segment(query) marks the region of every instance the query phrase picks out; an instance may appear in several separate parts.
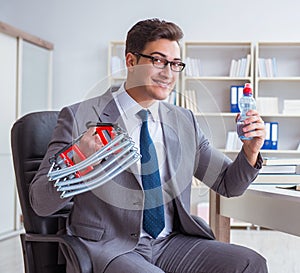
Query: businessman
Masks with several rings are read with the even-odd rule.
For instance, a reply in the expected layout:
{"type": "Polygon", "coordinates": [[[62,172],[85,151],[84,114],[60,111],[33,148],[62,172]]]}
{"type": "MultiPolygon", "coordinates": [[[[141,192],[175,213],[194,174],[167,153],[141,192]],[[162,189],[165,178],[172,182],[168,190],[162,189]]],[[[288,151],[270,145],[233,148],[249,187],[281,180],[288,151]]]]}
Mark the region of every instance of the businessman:
{"type": "MultiPolygon", "coordinates": [[[[183,36],[182,30],[174,23],[156,19],[148,19],[136,23],[127,33],[125,54],[126,58],[127,76],[126,81],[117,88],[111,88],[102,95],[62,109],[53,136],[42,164],[30,187],[31,204],[36,213],[43,216],[52,214],[64,207],[70,198],[61,199],[53,185],[46,177],[50,167],[48,159],[70,142],[86,129],[85,125],[87,121],[113,122],[125,129],[135,142],[142,156],[140,161],[98,188],[73,196],[74,205],[68,218],[66,232],[84,243],[92,259],[94,273],[158,273],[167,272],[180,273],[225,273],[237,272],[252,273],[267,273],[266,260],[254,251],[244,247],[217,241],[208,225],[203,221],[190,216],[190,199],[192,176],[196,177],[219,194],[229,197],[241,195],[257,175],[262,163],[259,151],[264,142],[265,132],[263,121],[256,111],[249,111],[243,133],[253,139],[244,141],[242,149],[233,161],[213,148],[199,127],[196,119],[191,111],[164,102],[174,87],[180,73],[184,70],[185,65],[181,59],[179,43],[183,36]]],[[[89,129],[79,143],[80,150],[88,157],[103,146],[93,129],[89,129]]],[[[68,272],[76,271],[70,255],[65,251],[68,272]]],[[[75,162],[80,162],[78,158],[74,157],[75,162]]]]}

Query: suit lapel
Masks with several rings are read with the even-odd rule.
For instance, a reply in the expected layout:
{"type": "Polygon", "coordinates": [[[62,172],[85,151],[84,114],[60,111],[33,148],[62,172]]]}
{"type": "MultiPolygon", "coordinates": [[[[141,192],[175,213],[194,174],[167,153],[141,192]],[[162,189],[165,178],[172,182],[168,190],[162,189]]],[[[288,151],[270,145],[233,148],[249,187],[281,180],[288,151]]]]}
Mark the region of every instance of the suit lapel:
{"type": "Polygon", "coordinates": [[[176,111],[167,104],[163,103],[160,103],[159,113],[162,126],[164,142],[165,147],[166,151],[167,161],[167,179],[166,183],[164,187],[167,192],[172,199],[179,195],[180,191],[177,187],[177,184],[173,181],[176,181],[176,177],[182,156],[181,145],[178,145],[181,143],[179,126],[176,111]]]}
{"type": "Polygon", "coordinates": [[[100,97],[99,98],[98,102],[95,106],[95,111],[97,112],[99,119],[100,122],[117,123],[118,123],[120,127],[124,126],[124,124],[117,106],[112,94],[112,92],[118,90],[112,87],[105,94],[100,97]]]}
{"type": "MultiPolygon", "coordinates": [[[[112,87],[111,89],[107,91],[104,95],[99,98],[98,104],[95,105],[95,108],[98,114],[100,122],[115,123],[120,127],[123,129],[126,129],[124,122],[112,94],[113,91],[119,90],[112,87]]],[[[139,177],[138,166],[136,162],[135,164],[131,165],[129,169],[127,171],[132,173],[135,178],[139,183],[141,185],[139,177]]]]}

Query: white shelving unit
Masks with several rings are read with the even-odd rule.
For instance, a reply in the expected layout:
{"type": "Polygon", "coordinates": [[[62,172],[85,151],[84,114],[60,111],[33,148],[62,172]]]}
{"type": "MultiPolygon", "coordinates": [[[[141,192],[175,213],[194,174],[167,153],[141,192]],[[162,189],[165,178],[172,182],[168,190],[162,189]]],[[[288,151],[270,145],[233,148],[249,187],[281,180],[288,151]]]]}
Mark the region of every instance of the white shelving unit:
{"type": "Polygon", "coordinates": [[[126,78],[126,72],[127,74],[125,59],[125,42],[121,41],[111,41],[109,45],[108,52],[108,65],[107,69],[109,78],[109,84],[112,85],[117,85],[124,81],[126,78]]]}
{"type": "Polygon", "coordinates": [[[192,102],[196,105],[196,111],[194,111],[197,117],[200,126],[214,147],[215,147],[231,155],[237,154],[235,150],[225,150],[228,131],[236,131],[235,117],[236,113],[230,113],[230,87],[234,85],[239,86],[243,85],[247,82],[253,83],[254,79],[253,74],[254,53],[253,44],[250,42],[185,42],[183,49],[183,60],[198,59],[198,69],[192,66],[192,71],[188,70],[182,75],[182,85],[181,94],[188,90],[194,90],[196,94],[196,101],[192,102]],[[247,57],[249,54],[249,73],[238,76],[230,76],[231,65],[233,60],[237,61],[247,57]]]}
{"type": "MultiPolygon", "coordinates": [[[[246,41],[242,42],[226,41],[194,41],[183,43],[182,56],[184,63],[191,59],[197,59],[199,63],[197,69],[189,63],[181,75],[181,79],[176,88],[180,95],[181,106],[184,97],[186,90],[194,90],[194,99],[189,99],[190,103],[202,129],[213,145],[233,158],[239,150],[226,150],[227,132],[236,130],[235,118],[236,113],[230,113],[230,87],[234,85],[242,86],[247,82],[254,84],[254,95],[255,99],[274,97],[278,98],[278,113],[260,113],[266,122],[279,122],[278,150],[262,150],[263,155],[270,156],[290,156],[299,157],[300,151],[296,150],[300,141],[300,127],[296,124],[300,117],[300,113],[283,113],[284,100],[300,100],[300,56],[300,42],[257,42],[255,49],[255,55],[252,42],[246,41]],[[230,71],[232,60],[240,60],[250,55],[250,67],[248,75],[236,76],[230,76],[230,71]],[[260,76],[259,71],[259,60],[262,59],[276,59],[277,73],[272,77],[260,76]]],[[[112,41],[109,46],[108,59],[108,73],[110,77],[110,85],[118,84],[126,79],[125,52],[125,43],[121,41],[112,41]]]]}
{"type": "MultiPolygon", "coordinates": [[[[230,131],[236,131],[236,126],[235,119],[236,113],[231,113],[230,108],[230,92],[231,86],[242,86],[248,82],[254,84],[254,50],[252,42],[210,42],[205,41],[201,42],[185,42],[183,49],[183,61],[187,62],[187,66],[193,67],[184,71],[181,78],[181,87],[182,101],[191,100],[193,105],[192,109],[196,116],[200,127],[208,138],[213,146],[225,153],[231,158],[235,158],[239,150],[225,150],[229,130],[230,131]],[[248,73],[234,73],[239,75],[232,75],[231,68],[233,60],[237,61],[248,57],[248,73]],[[186,98],[186,90],[192,90],[195,94],[194,98],[186,98]],[[196,69],[195,64],[198,66],[196,69]]],[[[207,191],[205,196],[200,197],[192,194],[194,205],[198,203],[199,208],[208,207],[209,196],[207,191]]],[[[247,223],[236,222],[231,225],[246,228],[252,225],[247,223]]],[[[193,191],[197,191],[197,186],[193,191]]]]}
{"type": "Polygon", "coordinates": [[[278,113],[270,114],[261,113],[265,122],[279,122],[278,139],[278,150],[262,150],[263,154],[267,156],[288,157],[300,157],[300,151],[296,151],[300,141],[300,125],[299,127],[300,110],[289,113],[285,113],[284,108],[284,100],[300,100],[300,42],[259,42],[256,44],[255,65],[255,91],[256,99],[267,97],[275,97],[278,101],[278,113]],[[272,60],[271,65],[271,69],[274,73],[266,75],[266,73],[262,73],[261,62],[262,58],[264,60],[272,60]]]}

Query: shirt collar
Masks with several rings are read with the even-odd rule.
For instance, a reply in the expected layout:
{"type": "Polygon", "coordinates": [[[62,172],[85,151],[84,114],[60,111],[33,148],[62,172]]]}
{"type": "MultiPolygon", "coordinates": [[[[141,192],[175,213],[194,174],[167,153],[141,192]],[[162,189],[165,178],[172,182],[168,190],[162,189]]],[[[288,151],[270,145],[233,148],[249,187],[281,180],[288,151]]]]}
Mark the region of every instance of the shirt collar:
{"type": "MultiPolygon", "coordinates": [[[[133,98],[129,96],[125,89],[125,82],[124,82],[117,91],[113,93],[113,95],[120,109],[121,113],[126,119],[131,119],[129,118],[135,117],[136,113],[137,113],[144,108],[136,102],[133,98]]],[[[148,109],[150,111],[151,115],[150,115],[153,120],[159,120],[159,101],[157,101],[151,105],[148,109]]]]}

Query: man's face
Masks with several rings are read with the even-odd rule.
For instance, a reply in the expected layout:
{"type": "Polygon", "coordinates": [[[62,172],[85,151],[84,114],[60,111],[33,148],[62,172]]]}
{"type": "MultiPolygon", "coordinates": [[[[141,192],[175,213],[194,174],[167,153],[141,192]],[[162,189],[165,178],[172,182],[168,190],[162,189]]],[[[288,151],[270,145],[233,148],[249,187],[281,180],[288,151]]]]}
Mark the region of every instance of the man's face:
{"type": "Polygon", "coordinates": [[[146,105],[146,106],[151,104],[156,100],[162,100],[167,98],[171,91],[172,91],[177,80],[180,72],[176,72],[171,69],[170,62],[164,67],[165,60],[173,62],[181,62],[180,55],[180,49],[178,44],[176,41],[172,41],[165,39],[161,39],[156,41],[147,43],[145,49],[141,52],[135,52],[143,55],[135,55],[131,53],[127,54],[126,58],[128,70],[128,77],[126,85],[128,92],[138,103],[146,105]],[[149,56],[154,57],[156,65],[161,59],[161,68],[154,66],[153,61],[149,56]]]}

